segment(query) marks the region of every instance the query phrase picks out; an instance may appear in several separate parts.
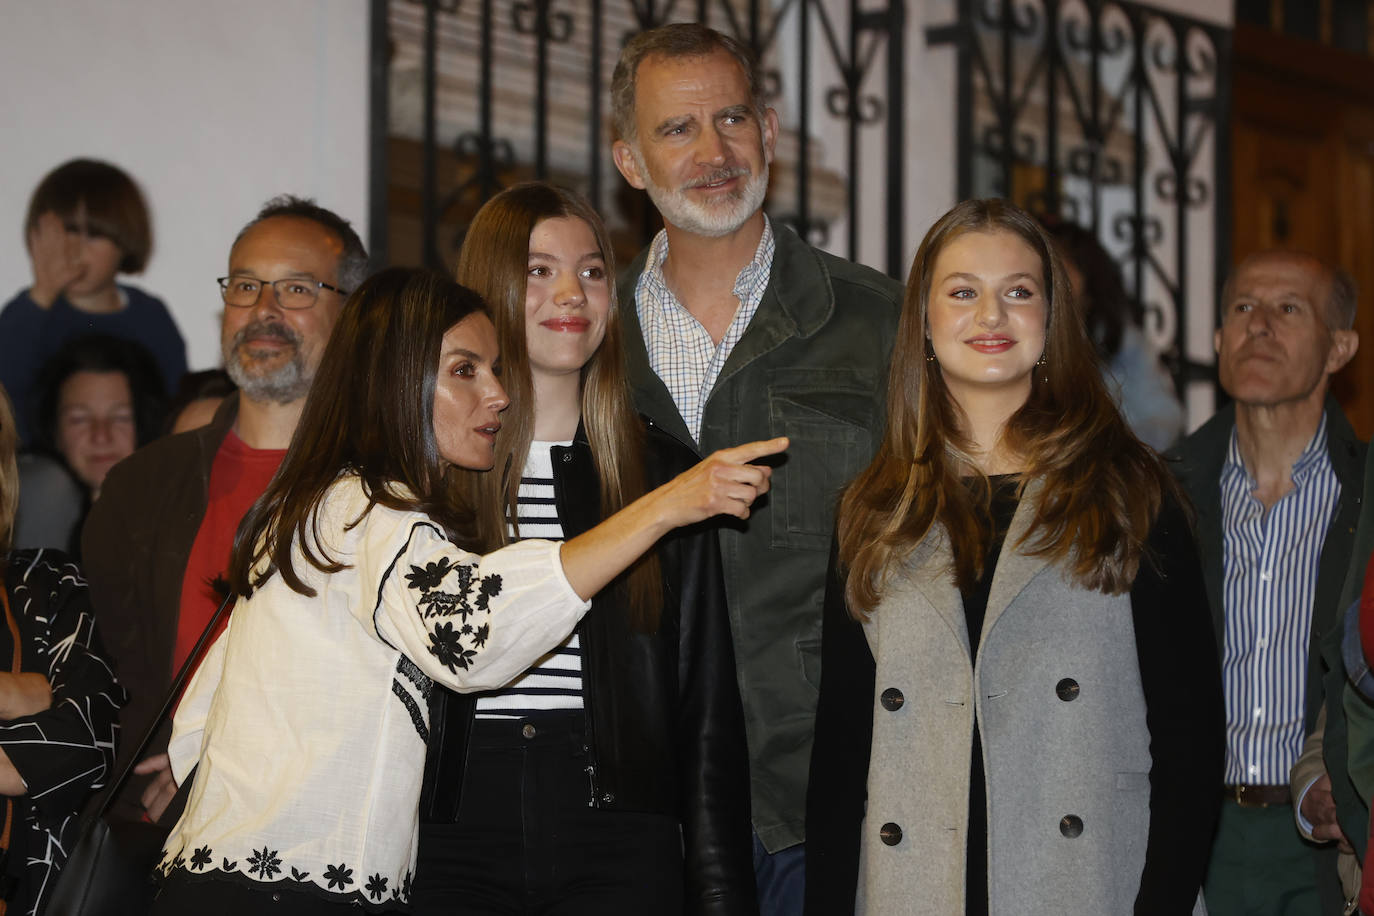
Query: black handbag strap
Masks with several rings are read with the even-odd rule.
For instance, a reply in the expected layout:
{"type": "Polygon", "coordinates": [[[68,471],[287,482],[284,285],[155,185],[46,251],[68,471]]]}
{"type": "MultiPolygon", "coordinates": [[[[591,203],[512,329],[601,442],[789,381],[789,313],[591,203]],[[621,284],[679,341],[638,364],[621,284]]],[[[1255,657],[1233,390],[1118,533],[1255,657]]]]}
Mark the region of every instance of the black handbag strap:
{"type": "Polygon", "coordinates": [[[197,666],[202,652],[221,620],[234,602],[232,591],[221,603],[209,621],[175,677],[158,713],[144,735],[138,747],[119,776],[111,786],[97,813],[97,818],[103,818],[118,797],[132,775],[134,767],[141,761],[161,726],[175,704],[186,682],[197,666]]]}

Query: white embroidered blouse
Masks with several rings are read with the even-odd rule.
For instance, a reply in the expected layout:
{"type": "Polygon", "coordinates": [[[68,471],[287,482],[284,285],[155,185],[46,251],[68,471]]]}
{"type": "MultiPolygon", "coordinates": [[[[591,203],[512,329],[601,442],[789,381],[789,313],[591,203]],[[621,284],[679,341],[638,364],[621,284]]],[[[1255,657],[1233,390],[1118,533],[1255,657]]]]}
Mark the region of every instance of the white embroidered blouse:
{"type": "Polygon", "coordinates": [[[320,506],[319,540],[330,556],[350,565],[340,573],[321,574],[295,550],[295,569],[318,596],[312,599],[288,589],[279,574],[236,606],[229,627],[208,652],[176,712],[169,754],[179,784],[198,766],[185,812],[166,841],[159,870],[287,886],[374,908],[408,901],[417,843],[417,811],[428,730],[428,696],[432,678],[458,691],[493,689],[505,684],[566,638],[588,607],[565,579],[556,542],[524,540],[480,558],[453,545],[426,515],[376,506],[354,527],[367,502],[359,479],[349,475],[333,485],[320,506]]]}

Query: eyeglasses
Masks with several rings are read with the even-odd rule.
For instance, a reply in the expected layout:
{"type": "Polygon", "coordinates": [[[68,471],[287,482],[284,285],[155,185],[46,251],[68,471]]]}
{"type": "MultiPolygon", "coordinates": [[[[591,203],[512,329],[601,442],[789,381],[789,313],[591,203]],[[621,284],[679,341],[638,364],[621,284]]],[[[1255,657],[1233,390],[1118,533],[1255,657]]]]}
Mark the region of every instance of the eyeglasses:
{"type": "Polygon", "coordinates": [[[225,305],[249,309],[257,303],[264,287],[269,286],[273,288],[276,299],[281,308],[291,310],[309,309],[315,305],[320,289],[330,290],[346,297],[347,291],[323,282],[300,278],[286,278],[268,282],[245,276],[229,276],[217,278],[225,305]]]}

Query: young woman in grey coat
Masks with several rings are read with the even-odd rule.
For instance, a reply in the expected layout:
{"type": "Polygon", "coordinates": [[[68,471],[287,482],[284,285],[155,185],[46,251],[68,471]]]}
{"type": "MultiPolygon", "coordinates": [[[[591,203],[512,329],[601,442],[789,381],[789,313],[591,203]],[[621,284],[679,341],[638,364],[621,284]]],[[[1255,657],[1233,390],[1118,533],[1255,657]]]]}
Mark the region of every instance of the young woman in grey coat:
{"type": "Polygon", "coordinates": [[[875,460],[845,492],[840,506],[834,580],[827,598],[821,688],[808,805],[807,913],[1015,914],[1186,914],[1195,911],[1220,798],[1224,712],[1218,663],[1196,548],[1175,487],[1159,456],[1132,435],[1107,393],[1054,250],[1031,217],[1003,200],[962,202],[931,228],[913,264],[891,370],[886,438],[875,460]]]}

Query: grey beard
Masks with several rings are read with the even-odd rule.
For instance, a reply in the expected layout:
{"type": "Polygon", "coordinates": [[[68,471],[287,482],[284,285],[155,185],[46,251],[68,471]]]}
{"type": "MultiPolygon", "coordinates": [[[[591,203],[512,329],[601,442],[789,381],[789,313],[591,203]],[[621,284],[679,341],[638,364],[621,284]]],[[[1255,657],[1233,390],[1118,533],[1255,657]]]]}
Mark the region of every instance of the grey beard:
{"type": "Polygon", "coordinates": [[[246,368],[238,353],[243,344],[236,342],[226,362],[225,369],[230,378],[239,388],[245,398],[252,401],[285,404],[296,401],[308,393],[312,379],[307,375],[303,359],[298,347],[286,363],[269,372],[257,373],[246,368]]]}
{"type": "Polygon", "coordinates": [[[693,235],[709,238],[723,237],[736,231],[761,208],[767,193],[769,180],[769,166],[765,160],[759,174],[752,174],[732,206],[725,208],[725,212],[700,205],[688,197],[686,191],[658,185],[654,182],[642,157],[637,150],[632,150],[645,183],[645,190],[665,222],[693,235]]]}

